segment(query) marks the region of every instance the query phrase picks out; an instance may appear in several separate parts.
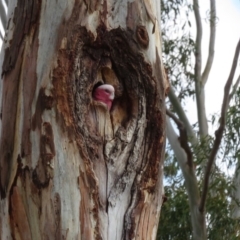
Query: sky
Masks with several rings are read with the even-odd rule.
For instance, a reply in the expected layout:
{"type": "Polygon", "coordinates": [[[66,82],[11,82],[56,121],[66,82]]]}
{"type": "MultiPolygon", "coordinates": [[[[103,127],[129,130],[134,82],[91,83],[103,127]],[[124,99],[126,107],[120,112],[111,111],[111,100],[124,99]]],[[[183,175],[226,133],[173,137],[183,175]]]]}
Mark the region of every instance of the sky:
{"type": "MultiPolygon", "coordinates": [[[[223,96],[223,90],[224,86],[229,74],[231,67],[237,43],[240,38],[240,0],[235,0],[229,1],[218,1],[217,10],[217,14],[219,19],[217,24],[216,43],[215,59],[206,92],[207,97],[206,102],[212,102],[213,104],[207,109],[208,113],[215,111],[216,107],[220,110],[218,106],[223,96]]],[[[238,64],[237,72],[234,79],[236,79],[240,72],[240,64],[238,64]]]]}

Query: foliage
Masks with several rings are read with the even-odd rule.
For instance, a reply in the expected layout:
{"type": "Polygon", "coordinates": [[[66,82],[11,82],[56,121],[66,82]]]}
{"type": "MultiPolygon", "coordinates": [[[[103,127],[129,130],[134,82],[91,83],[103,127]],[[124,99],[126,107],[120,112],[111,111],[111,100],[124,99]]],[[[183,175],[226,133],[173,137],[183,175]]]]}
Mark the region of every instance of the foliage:
{"type": "Polygon", "coordinates": [[[195,43],[190,33],[191,23],[188,18],[188,16],[192,9],[192,6],[188,4],[186,0],[173,0],[171,1],[161,1],[162,13],[162,24],[163,54],[163,58],[164,64],[167,70],[167,73],[172,85],[176,91],[180,100],[183,100],[190,96],[194,96],[194,78],[192,62],[195,47],[195,43]],[[183,17],[184,14],[185,20],[183,17]]]}
{"type": "Polygon", "coordinates": [[[163,205],[161,212],[161,217],[160,221],[158,234],[157,239],[162,240],[176,240],[183,239],[185,240],[190,239],[192,232],[190,218],[190,214],[189,205],[187,200],[187,196],[185,191],[184,186],[177,186],[169,186],[165,187],[165,192],[166,196],[169,196],[166,201],[163,205]]]}
{"type": "Polygon", "coordinates": [[[240,133],[240,108],[239,110],[240,102],[240,89],[238,89],[230,105],[229,109],[227,113],[227,125],[224,137],[224,141],[223,146],[224,147],[223,156],[222,160],[228,163],[228,167],[232,167],[236,165],[236,163],[240,161],[240,137],[239,139],[240,133]]]}
{"type": "MultiPolygon", "coordinates": [[[[166,156],[164,169],[165,175],[165,192],[166,200],[162,207],[157,240],[179,240],[192,239],[192,232],[188,199],[184,184],[184,180],[176,160],[171,152],[170,146],[168,146],[166,156]]],[[[212,176],[210,188],[214,190],[214,194],[209,195],[206,208],[207,216],[207,225],[208,239],[239,239],[240,227],[240,220],[231,218],[232,209],[231,198],[233,188],[232,183],[232,178],[228,174],[224,174],[218,167],[212,176]]],[[[201,179],[201,175],[202,171],[196,171],[198,179],[201,179]]],[[[202,182],[199,180],[199,187],[201,187],[202,182]]],[[[223,163],[223,159],[219,159],[220,163],[223,163]]]]}
{"type": "Polygon", "coordinates": [[[230,198],[232,187],[232,183],[230,178],[229,178],[224,174],[220,172],[214,175],[214,181],[211,185],[215,193],[212,197],[211,194],[208,199],[206,208],[207,212],[207,217],[208,235],[208,239],[221,239],[225,240],[232,239],[239,239],[240,225],[239,226],[240,220],[238,219],[234,219],[230,216],[232,211],[230,198]]]}

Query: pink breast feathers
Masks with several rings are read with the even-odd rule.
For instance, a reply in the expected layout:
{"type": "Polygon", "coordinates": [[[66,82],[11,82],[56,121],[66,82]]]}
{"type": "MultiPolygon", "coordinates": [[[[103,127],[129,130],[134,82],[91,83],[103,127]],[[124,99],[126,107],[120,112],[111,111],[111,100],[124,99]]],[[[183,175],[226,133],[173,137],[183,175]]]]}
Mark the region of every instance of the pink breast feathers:
{"type": "Polygon", "coordinates": [[[98,101],[106,105],[108,109],[109,110],[110,110],[112,105],[112,101],[114,100],[114,93],[115,91],[113,86],[108,84],[103,84],[96,88],[93,93],[93,99],[96,101],[98,101]]]}

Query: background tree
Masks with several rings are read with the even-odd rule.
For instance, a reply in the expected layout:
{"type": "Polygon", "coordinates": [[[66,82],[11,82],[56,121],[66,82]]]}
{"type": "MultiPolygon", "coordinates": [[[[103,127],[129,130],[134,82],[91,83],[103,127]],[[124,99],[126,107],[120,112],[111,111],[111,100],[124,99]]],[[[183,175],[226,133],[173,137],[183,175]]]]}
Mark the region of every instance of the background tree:
{"type": "Polygon", "coordinates": [[[235,184],[238,174],[239,125],[238,104],[239,95],[238,91],[239,77],[230,91],[238,59],[240,43],[238,43],[231,70],[224,91],[224,97],[220,116],[214,115],[207,120],[205,105],[205,88],[214,58],[215,34],[218,20],[216,12],[215,1],[211,0],[207,17],[210,28],[210,34],[207,59],[204,68],[202,62],[203,49],[202,45],[202,19],[199,8],[202,4],[197,1],[188,1],[180,0],[166,1],[162,0],[162,7],[163,58],[171,84],[167,103],[168,109],[168,116],[173,120],[167,119],[167,134],[169,142],[164,169],[167,185],[165,189],[168,201],[164,204],[159,227],[159,239],[237,239],[239,235],[239,218],[233,218],[239,210],[239,185],[235,184]],[[186,114],[186,104],[193,97],[196,101],[198,119],[197,123],[191,124],[186,114]],[[220,167],[223,162],[232,169],[236,165],[235,180],[220,167]],[[195,17],[196,27],[196,39],[192,39],[191,28],[194,23],[189,20],[192,13],[195,17]],[[210,122],[216,130],[215,134],[210,133],[207,126],[210,122]],[[176,132],[177,127],[179,131],[178,136],[176,132]],[[224,133],[225,123],[227,124],[224,133]]]}
{"type": "Polygon", "coordinates": [[[64,1],[23,1],[11,0],[8,6],[8,17],[7,32],[1,57],[1,75],[0,90],[1,94],[0,149],[0,239],[7,239],[134,239],[155,239],[163,196],[162,175],[162,168],[165,146],[165,92],[167,85],[161,59],[160,16],[160,5],[158,0],[147,1],[64,1]],[[102,103],[93,99],[92,94],[100,84],[109,84],[115,87],[115,98],[111,111],[102,103]]]}

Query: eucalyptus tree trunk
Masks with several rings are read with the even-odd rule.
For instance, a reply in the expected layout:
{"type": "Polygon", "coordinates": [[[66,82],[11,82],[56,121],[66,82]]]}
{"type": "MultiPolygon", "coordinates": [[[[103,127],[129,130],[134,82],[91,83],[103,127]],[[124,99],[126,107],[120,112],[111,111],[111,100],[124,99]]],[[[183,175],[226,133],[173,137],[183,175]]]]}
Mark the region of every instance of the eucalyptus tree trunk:
{"type": "Polygon", "coordinates": [[[111,240],[130,239],[155,239],[163,196],[162,172],[165,138],[165,92],[167,87],[161,59],[160,20],[160,12],[159,0],[131,1],[88,1],[84,0],[68,1],[63,0],[53,1],[35,0],[25,1],[9,0],[7,35],[1,57],[1,77],[0,90],[1,94],[0,149],[0,239],[107,239],[111,240]],[[93,100],[92,93],[95,86],[101,83],[111,84],[115,89],[115,98],[111,111],[99,102],[93,100]]]}

